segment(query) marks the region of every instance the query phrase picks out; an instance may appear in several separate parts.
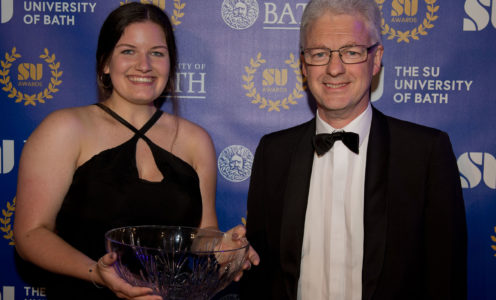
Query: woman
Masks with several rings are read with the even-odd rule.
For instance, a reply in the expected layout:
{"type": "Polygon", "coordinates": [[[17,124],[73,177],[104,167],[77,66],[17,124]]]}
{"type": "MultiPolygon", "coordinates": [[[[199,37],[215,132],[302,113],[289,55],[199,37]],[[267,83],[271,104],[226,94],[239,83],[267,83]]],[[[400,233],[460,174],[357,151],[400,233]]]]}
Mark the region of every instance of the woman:
{"type": "MultiPolygon", "coordinates": [[[[116,297],[131,299],[161,299],[146,288],[133,287],[121,280],[110,265],[116,260],[112,254],[105,254],[103,235],[108,230],[119,226],[154,224],[217,228],[215,205],[216,170],[214,146],[207,132],[197,125],[171,114],[162,113],[159,109],[166,94],[173,95],[177,60],[175,43],[171,25],[165,13],[156,6],[132,3],[119,7],[108,16],[101,29],[97,51],[97,71],[99,87],[103,100],[96,105],[64,109],[50,114],[33,133],[25,144],[20,162],[14,231],[17,250],[21,257],[57,275],[47,289],[48,299],[110,299],[116,297]]],[[[238,235],[244,234],[244,228],[236,229],[238,235]]]]}

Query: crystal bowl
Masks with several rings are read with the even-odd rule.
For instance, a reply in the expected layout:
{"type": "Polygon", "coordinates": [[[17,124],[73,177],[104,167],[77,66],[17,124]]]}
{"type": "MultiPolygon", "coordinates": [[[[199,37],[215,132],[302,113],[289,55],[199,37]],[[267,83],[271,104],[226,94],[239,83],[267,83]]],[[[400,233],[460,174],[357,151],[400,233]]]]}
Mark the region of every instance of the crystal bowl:
{"type": "Polygon", "coordinates": [[[117,260],[113,266],[118,274],[131,285],[151,288],[155,294],[162,296],[163,300],[174,299],[210,299],[218,292],[227,286],[241,270],[246,259],[249,246],[248,241],[244,238],[233,240],[230,235],[216,230],[171,226],[135,226],[112,229],[105,234],[107,252],[117,253],[117,260]]]}

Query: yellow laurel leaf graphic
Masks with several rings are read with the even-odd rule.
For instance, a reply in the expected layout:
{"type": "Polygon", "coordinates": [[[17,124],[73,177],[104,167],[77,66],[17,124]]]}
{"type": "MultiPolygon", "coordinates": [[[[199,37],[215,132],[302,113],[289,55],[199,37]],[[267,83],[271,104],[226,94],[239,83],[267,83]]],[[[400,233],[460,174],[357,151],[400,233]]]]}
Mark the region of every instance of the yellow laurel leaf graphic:
{"type": "MultiPolygon", "coordinates": [[[[8,232],[9,233],[5,235],[4,238],[8,239],[9,240],[13,240],[13,232],[12,230],[8,232]]],[[[10,242],[9,245],[11,244],[10,242]]]]}
{"type": "MultiPolygon", "coordinates": [[[[495,244],[496,242],[496,236],[491,235],[491,239],[495,244]]],[[[495,251],[496,251],[496,245],[491,245],[491,248],[495,251]]],[[[494,228],[494,232],[496,233],[496,225],[494,228]]],[[[494,257],[496,257],[496,252],[495,252],[494,257]]]]}
{"type": "Polygon", "coordinates": [[[263,104],[259,105],[259,108],[262,109],[266,107],[267,107],[267,100],[263,97],[262,96],[261,103],[263,104]]]}
{"type": "Polygon", "coordinates": [[[6,217],[11,217],[13,213],[12,211],[6,211],[4,208],[2,211],[3,216],[6,217]]]}
{"type": "Polygon", "coordinates": [[[247,90],[249,90],[253,88],[254,87],[254,83],[252,82],[248,83],[250,84],[244,85],[242,86],[247,90]]]}
{"type": "Polygon", "coordinates": [[[253,90],[251,91],[250,92],[245,94],[247,97],[252,98],[255,96],[256,92],[256,91],[253,90]]]}
{"type": "Polygon", "coordinates": [[[275,101],[269,100],[269,104],[270,106],[268,112],[269,110],[269,112],[273,110],[280,111],[279,107],[281,102],[280,100],[275,101]]]}
{"type": "Polygon", "coordinates": [[[48,57],[49,53],[47,48],[44,49],[44,54],[40,55],[41,56],[39,57],[44,59],[48,57]]]}
{"type": "MultiPolygon", "coordinates": [[[[183,17],[184,15],[185,14],[180,11],[185,7],[186,3],[181,3],[181,0],[174,0],[174,9],[170,18],[171,23],[174,27],[182,23],[179,19],[183,17]]],[[[144,4],[153,4],[153,2],[149,0],[141,0],[140,2],[144,4]]],[[[127,1],[120,1],[120,5],[124,5],[133,1],[125,0],[127,1]]],[[[161,5],[158,6],[162,8],[160,9],[164,9],[164,7],[161,7],[161,5]]],[[[175,28],[172,29],[175,30],[175,28]]]]}
{"type": "Polygon", "coordinates": [[[174,0],[174,7],[173,14],[170,19],[171,19],[171,23],[175,26],[176,26],[182,23],[179,19],[183,17],[184,15],[184,13],[182,11],[184,8],[186,4],[185,3],[181,3],[181,0],[174,0]]]}
{"type": "Polygon", "coordinates": [[[244,75],[242,76],[243,80],[248,82],[253,80],[253,76],[252,75],[248,76],[246,75],[244,75]]]}
{"type": "Polygon", "coordinates": [[[254,74],[256,70],[254,69],[252,69],[247,66],[245,66],[245,72],[249,75],[254,74]]]}
{"type": "Polygon", "coordinates": [[[254,99],[250,102],[254,104],[259,103],[262,101],[261,96],[258,94],[256,94],[256,89],[253,89],[253,91],[256,95],[254,99]]]}
{"type": "Polygon", "coordinates": [[[249,90],[245,95],[250,98],[252,104],[261,104],[258,106],[261,110],[268,107],[268,112],[274,111],[281,112],[280,106],[288,111],[291,107],[287,104],[296,105],[297,101],[293,100],[296,98],[298,99],[303,97],[303,81],[301,74],[299,58],[298,60],[292,52],[289,56],[289,59],[285,60],[284,63],[292,68],[296,76],[296,81],[295,87],[288,97],[281,100],[273,100],[262,97],[256,92],[256,88],[253,81],[254,77],[253,75],[260,66],[266,62],[266,60],[262,58],[262,54],[260,51],[255,58],[256,59],[250,58],[249,66],[244,67],[246,74],[242,76],[242,78],[245,84],[242,85],[244,89],[249,90]]]}
{"type": "MultiPolygon", "coordinates": [[[[424,18],[419,26],[411,30],[408,30],[403,32],[395,29],[386,24],[384,17],[382,17],[381,22],[381,35],[387,35],[387,40],[397,39],[398,43],[402,42],[409,43],[411,39],[415,40],[419,40],[418,34],[423,35],[428,35],[427,31],[424,29],[429,29],[434,27],[433,22],[438,19],[438,16],[434,14],[439,11],[439,6],[433,6],[438,0],[425,0],[427,7],[428,12],[426,13],[426,17],[424,18]]],[[[384,0],[375,0],[376,3],[381,11],[382,15],[382,7],[384,3],[384,0]]]]}
{"type": "Polygon", "coordinates": [[[45,59],[46,62],[51,64],[52,63],[55,61],[55,55],[53,55],[45,59]]]}
{"type": "Polygon", "coordinates": [[[3,84],[2,90],[9,93],[8,98],[16,98],[15,102],[18,103],[24,101],[24,106],[31,105],[35,106],[37,102],[40,103],[45,103],[45,99],[51,99],[54,97],[50,94],[60,91],[54,88],[63,82],[59,79],[61,77],[63,72],[59,71],[60,63],[55,61],[56,57],[55,54],[50,55],[49,51],[46,47],[43,53],[39,57],[43,59],[48,65],[51,70],[51,76],[49,87],[42,92],[30,95],[22,93],[12,86],[10,81],[9,70],[13,62],[22,56],[16,52],[16,48],[12,47],[11,54],[5,52],[5,56],[8,63],[0,60],[0,64],[3,68],[0,72],[0,84],[3,84]]]}
{"type": "Polygon", "coordinates": [[[0,230],[4,233],[3,238],[9,241],[9,245],[13,246],[15,244],[14,239],[12,227],[12,218],[11,218],[15,210],[15,203],[16,199],[14,198],[12,202],[12,204],[8,202],[6,203],[7,209],[2,209],[2,217],[0,217],[0,230]]]}

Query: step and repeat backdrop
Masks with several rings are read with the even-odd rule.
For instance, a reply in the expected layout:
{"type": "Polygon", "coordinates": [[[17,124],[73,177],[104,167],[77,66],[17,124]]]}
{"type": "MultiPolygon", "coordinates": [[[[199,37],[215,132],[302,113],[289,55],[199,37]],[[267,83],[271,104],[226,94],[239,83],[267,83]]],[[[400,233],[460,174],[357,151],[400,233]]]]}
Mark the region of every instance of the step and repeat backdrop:
{"type": "MultiPolygon", "coordinates": [[[[469,299],[496,299],[496,108],[496,0],[375,0],[383,11],[382,31],[385,50],[382,71],[374,82],[373,105],[389,115],[441,129],[449,133],[457,158],[466,207],[468,227],[468,283],[469,299]]],[[[315,106],[308,97],[299,62],[299,22],[307,0],[169,0],[141,1],[158,5],[168,13],[174,26],[179,50],[179,72],[177,76],[180,115],[201,125],[211,134],[216,148],[218,169],[217,208],[220,227],[224,230],[243,222],[246,215],[246,200],[253,156],[260,137],[267,133],[301,123],[314,116],[315,106]]],[[[14,262],[14,240],[12,229],[16,206],[16,191],[18,162],[25,140],[48,113],[61,108],[91,104],[97,101],[95,70],[95,52],[99,28],[110,11],[126,2],[117,0],[0,0],[1,25],[0,32],[0,300],[45,300],[45,288],[27,283],[19,273],[14,262]]],[[[220,299],[238,299],[234,288],[216,297],[220,299]]]]}

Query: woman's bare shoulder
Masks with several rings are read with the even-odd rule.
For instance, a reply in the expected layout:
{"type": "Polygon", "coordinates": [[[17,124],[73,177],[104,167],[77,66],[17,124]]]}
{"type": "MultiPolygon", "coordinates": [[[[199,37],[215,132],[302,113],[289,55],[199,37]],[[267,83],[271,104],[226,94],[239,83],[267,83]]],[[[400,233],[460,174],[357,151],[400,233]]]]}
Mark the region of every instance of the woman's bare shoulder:
{"type": "Polygon", "coordinates": [[[177,137],[174,143],[173,150],[176,154],[184,159],[196,168],[200,165],[203,164],[205,159],[210,160],[215,154],[214,144],[207,130],[195,123],[183,118],[177,117],[177,137]]]}
{"type": "Polygon", "coordinates": [[[92,115],[90,110],[94,109],[90,106],[82,106],[80,107],[64,108],[52,112],[44,118],[28,139],[27,143],[46,144],[50,143],[50,144],[74,146],[78,145],[82,137],[85,133],[91,121],[92,115]]]}
{"type": "Polygon", "coordinates": [[[200,143],[211,142],[211,138],[209,134],[206,129],[195,123],[191,121],[181,117],[177,117],[178,121],[178,135],[182,136],[187,142],[193,144],[200,143]]]}

